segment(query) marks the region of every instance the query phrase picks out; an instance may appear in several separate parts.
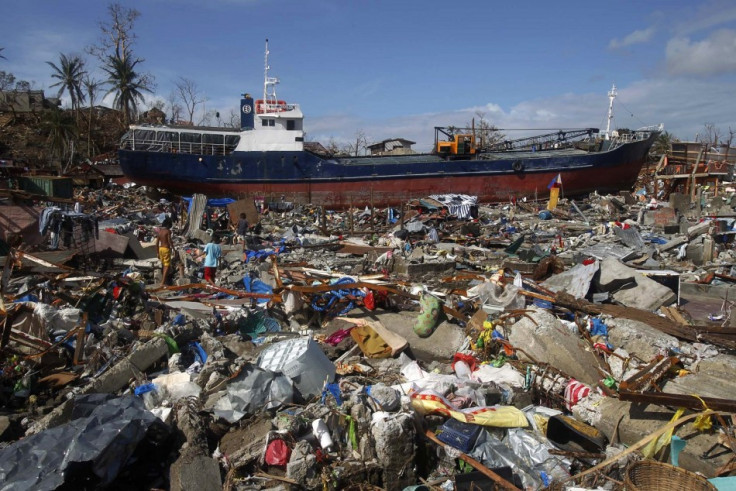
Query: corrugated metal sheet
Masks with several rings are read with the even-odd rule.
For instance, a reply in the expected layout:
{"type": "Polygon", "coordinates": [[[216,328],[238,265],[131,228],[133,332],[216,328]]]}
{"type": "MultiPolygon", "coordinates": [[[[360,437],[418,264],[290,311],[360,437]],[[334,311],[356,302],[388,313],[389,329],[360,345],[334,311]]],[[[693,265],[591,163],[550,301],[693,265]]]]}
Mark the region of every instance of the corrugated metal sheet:
{"type": "Polygon", "coordinates": [[[24,176],[19,179],[19,184],[21,189],[27,192],[51,197],[71,199],[73,196],[73,185],[72,178],[52,176],[24,176]]]}

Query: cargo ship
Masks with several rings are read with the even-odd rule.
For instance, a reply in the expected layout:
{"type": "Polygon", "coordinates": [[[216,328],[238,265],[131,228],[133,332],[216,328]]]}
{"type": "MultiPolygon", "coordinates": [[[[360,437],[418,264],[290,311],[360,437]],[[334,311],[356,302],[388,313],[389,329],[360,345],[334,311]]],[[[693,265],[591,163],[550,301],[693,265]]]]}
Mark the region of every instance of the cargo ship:
{"type": "Polygon", "coordinates": [[[604,193],[629,189],[633,186],[653,144],[662,127],[648,127],[622,134],[610,130],[615,88],[609,93],[609,126],[603,135],[595,128],[557,130],[540,135],[489,144],[475,128],[464,129],[436,127],[432,153],[417,154],[345,157],[310,151],[304,140],[304,116],[299,106],[276,98],[278,79],[269,76],[267,44],[263,96],[256,100],[249,94],[243,94],[240,105],[240,128],[133,124],[121,139],[118,152],[120,165],[126,177],[137,184],[159,187],[181,195],[201,193],[214,197],[231,197],[309,203],[337,209],[358,206],[395,206],[412,199],[440,194],[457,193],[476,196],[480,203],[494,203],[525,198],[546,198],[551,180],[562,184],[561,195],[569,197],[596,191],[604,193]]]}

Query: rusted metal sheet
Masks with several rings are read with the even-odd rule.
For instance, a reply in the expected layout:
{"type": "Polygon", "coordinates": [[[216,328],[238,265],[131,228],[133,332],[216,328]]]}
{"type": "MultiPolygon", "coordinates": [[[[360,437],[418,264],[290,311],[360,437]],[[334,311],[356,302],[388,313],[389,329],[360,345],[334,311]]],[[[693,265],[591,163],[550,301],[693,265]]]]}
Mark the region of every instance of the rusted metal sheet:
{"type": "Polygon", "coordinates": [[[43,238],[39,230],[39,223],[40,209],[31,206],[9,205],[0,206],[0,239],[8,241],[9,236],[16,234],[20,235],[25,243],[29,245],[36,245],[42,242],[43,238]]]}

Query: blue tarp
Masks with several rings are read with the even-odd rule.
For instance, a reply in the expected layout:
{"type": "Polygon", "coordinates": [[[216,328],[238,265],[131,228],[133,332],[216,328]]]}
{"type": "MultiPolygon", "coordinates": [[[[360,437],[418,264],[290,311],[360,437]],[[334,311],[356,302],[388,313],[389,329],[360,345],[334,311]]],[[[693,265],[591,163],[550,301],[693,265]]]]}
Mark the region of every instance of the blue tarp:
{"type": "MultiPolygon", "coordinates": [[[[213,198],[207,200],[207,207],[225,207],[230,204],[235,202],[236,200],[229,198],[213,198]]],[[[187,209],[189,214],[191,214],[192,200],[194,199],[191,197],[183,197],[183,199],[187,201],[188,205],[187,209]]]]}
{"type": "MultiPolygon", "coordinates": [[[[243,278],[243,283],[247,292],[252,293],[273,294],[273,289],[268,285],[260,280],[256,278],[252,278],[248,275],[243,278]]],[[[270,300],[266,298],[260,298],[256,301],[259,303],[265,303],[270,300]]]]}

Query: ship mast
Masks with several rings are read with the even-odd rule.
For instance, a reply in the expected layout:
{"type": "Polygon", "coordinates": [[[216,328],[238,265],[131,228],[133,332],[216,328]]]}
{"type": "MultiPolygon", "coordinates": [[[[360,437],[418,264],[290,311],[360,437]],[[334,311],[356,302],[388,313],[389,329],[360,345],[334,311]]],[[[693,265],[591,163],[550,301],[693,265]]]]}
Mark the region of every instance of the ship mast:
{"type": "Polygon", "coordinates": [[[616,88],[614,83],[611,90],[608,93],[609,100],[609,104],[607,124],[605,135],[605,140],[610,140],[610,130],[611,122],[613,118],[613,102],[617,94],[616,88]]]}
{"type": "Polygon", "coordinates": [[[275,77],[269,77],[268,74],[270,67],[268,61],[269,54],[268,43],[268,39],[266,39],[265,53],[264,76],[264,82],[263,101],[267,108],[270,103],[275,104],[277,100],[276,95],[275,85],[279,83],[279,79],[275,77]],[[269,94],[269,86],[271,90],[269,94]]]}

